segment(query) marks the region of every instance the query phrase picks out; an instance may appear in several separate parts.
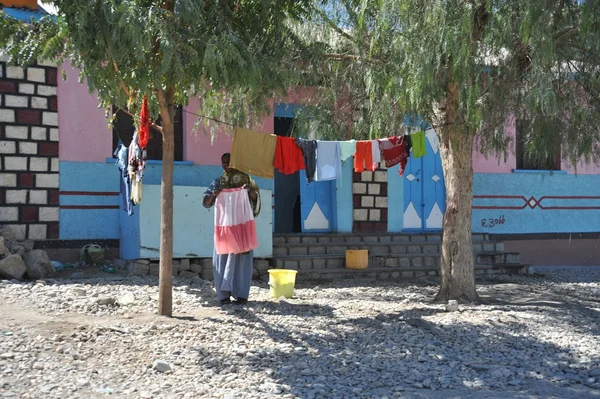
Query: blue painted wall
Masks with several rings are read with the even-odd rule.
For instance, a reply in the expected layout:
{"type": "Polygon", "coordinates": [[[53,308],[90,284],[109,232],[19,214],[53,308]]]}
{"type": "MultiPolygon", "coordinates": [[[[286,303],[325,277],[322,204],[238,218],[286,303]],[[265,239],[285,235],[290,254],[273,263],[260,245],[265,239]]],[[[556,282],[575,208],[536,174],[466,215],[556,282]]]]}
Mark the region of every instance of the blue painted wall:
{"type": "MultiPolygon", "coordinates": [[[[173,258],[200,257],[212,257],[214,248],[214,208],[206,209],[202,204],[202,195],[207,187],[178,186],[174,188],[174,221],[173,258]]],[[[143,201],[137,209],[140,215],[139,220],[139,242],[136,254],[135,248],[129,248],[123,259],[148,258],[158,258],[160,247],[160,185],[144,185],[143,201]],[[127,257],[129,253],[134,254],[133,258],[127,257]]],[[[271,194],[270,190],[261,190],[262,206],[261,212],[255,220],[259,246],[254,252],[254,257],[272,257],[272,241],[271,194]]]]}
{"type": "Polygon", "coordinates": [[[528,173],[494,174],[474,174],[473,220],[472,225],[473,232],[481,232],[497,234],[593,232],[600,232],[600,175],[575,175],[563,173],[534,172],[528,173]]]}
{"type": "Polygon", "coordinates": [[[388,194],[388,232],[400,232],[403,230],[404,200],[404,177],[398,174],[399,164],[387,170],[388,194]]]}
{"type": "Polygon", "coordinates": [[[59,186],[60,193],[59,228],[59,239],[118,239],[120,235],[119,230],[119,203],[119,178],[119,172],[115,165],[97,163],[62,161],[60,165],[59,186]],[[88,207],[88,209],[76,209],[62,208],[70,206],[81,206],[88,207]],[[106,205],[115,209],[93,209],[93,207],[105,207],[106,205]],[[106,195],[91,195],[91,193],[111,193],[106,195]],[[64,195],[65,192],[76,193],[76,195],[64,195]]]}
{"type": "Polygon", "coordinates": [[[353,222],[353,198],[352,189],[353,167],[353,158],[350,158],[342,163],[342,178],[337,180],[335,185],[336,193],[335,216],[334,232],[347,233],[352,232],[353,222]]]}
{"type": "MultiPolygon", "coordinates": [[[[61,192],[81,192],[76,195],[60,195],[60,206],[111,206],[115,209],[67,209],[61,208],[59,212],[60,228],[59,239],[121,239],[122,255],[129,259],[137,258],[139,254],[139,207],[134,207],[134,216],[128,216],[122,209],[122,198],[115,194],[120,192],[120,173],[113,160],[109,158],[105,163],[93,162],[80,162],[64,161],[60,162],[60,178],[59,188],[61,192]],[[85,192],[100,192],[113,193],[113,195],[86,195],[85,192]]],[[[220,166],[196,166],[189,162],[183,162],[175,164],[174,175],[174,186],[194,186],[206,187],[216,178],[221,175],[223,170],[220,166]]],[[[161,162],[147,164],[143,185],[160,185],[162,170],[161,162]]],[[[272,179],[254,178],[261,189],[272,190],[273,184],[272,179]]]]}

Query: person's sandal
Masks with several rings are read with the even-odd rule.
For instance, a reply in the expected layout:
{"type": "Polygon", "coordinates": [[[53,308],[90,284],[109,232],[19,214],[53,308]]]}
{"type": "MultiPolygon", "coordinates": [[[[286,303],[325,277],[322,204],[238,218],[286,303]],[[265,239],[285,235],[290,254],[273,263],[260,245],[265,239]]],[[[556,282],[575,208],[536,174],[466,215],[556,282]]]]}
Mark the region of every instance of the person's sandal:
{"type": "Polygon", "coordinates": [[[225,298],[227,299],[224,299],[220,301],[221,305],[221,306],[228,305],[232,304],[232,302],[230,298],[225,298]]]}
{"type": "Polygon", "coordinates": [[[248,299],[246,298],[236,298],[233,302],[234,304],[239,305],[246,305],[248,303],[248,299]]]}

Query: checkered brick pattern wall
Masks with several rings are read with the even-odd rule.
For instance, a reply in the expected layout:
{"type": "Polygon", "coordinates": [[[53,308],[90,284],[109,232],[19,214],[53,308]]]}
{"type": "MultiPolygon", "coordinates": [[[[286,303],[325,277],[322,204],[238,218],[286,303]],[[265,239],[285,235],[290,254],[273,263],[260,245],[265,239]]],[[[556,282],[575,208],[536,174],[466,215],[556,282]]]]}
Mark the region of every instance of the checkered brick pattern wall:
{"type": "Polygon", "coordinates": [[[372,231],[387,232],[388,208],[387,185],[387,169],[381,165],[375,172],[367,171],[353,174],[353,232],[368,232],[372,231]]]}
{"type": "Polygon", "coordinates": [[[57,68],[38,65],[27,68],[7,65],[4,61],[0,64],[0,224],[17,226],[21,238],[38,239],[58,239],[59,215],[59,182],[57,80],[57,68]]]}

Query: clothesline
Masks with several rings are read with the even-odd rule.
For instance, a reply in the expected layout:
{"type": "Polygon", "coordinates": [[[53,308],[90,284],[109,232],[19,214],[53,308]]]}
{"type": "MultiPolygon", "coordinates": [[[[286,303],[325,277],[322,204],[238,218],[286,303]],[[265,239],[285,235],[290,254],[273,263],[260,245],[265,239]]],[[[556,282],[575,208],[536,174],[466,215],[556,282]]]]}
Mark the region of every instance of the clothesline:
{"type": "Polygon", "coordinates": [[[267,134],[245,128],[235,127],[230,162],[232,168],[260,177],[273,178],[275,169],[285,174],[291,174],[301,170],[305,170],[307,182],[334,180],[342,177],[342,162],[354,156],[354,172],[362,172],[366,170],[375,171],[382,160],[387,168],[400,164],[398,172],[402,177],[409,157],[419,158],[427,154],[426,137],[424,130],[410,134],[373,140],[355,140],[337,141],[311,140],[267,134]]]}

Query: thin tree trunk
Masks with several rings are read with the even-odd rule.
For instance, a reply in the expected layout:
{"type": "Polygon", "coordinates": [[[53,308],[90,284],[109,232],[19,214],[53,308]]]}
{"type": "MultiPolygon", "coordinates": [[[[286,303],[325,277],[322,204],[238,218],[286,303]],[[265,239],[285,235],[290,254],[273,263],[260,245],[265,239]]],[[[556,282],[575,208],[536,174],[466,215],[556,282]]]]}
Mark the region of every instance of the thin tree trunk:
{"type": "Polygon", "coordinates": [[[439,301],[458,300],[462,302],[469,302],[478,300],[475,284],[474,261],[472,249],[472,202],[473,180],[472,155],[473,147],[473,135],[460,124],[456,123],[458,115],[458,85],[450,85],[447,92],[447,100],[445,112],[447,122],[440,132],[440,152],[446,187],[446,210],[444,214],[443,224],[441,266],[441,287],[435,299],[439,301]]]}
{"type": "Polygon", "coordinates": [[[173,96],[174,90],[171,88],[165,92],[161,89],[157,91],[162,121],[163,152],[162,165],[161,198],[161,223],[160,246],[159,292],[159,302],[158,311],[159,315],[168,316],[172,316],[172,266],[173,244],[173,180],[174,158],[174,121],[173,96]]]}

